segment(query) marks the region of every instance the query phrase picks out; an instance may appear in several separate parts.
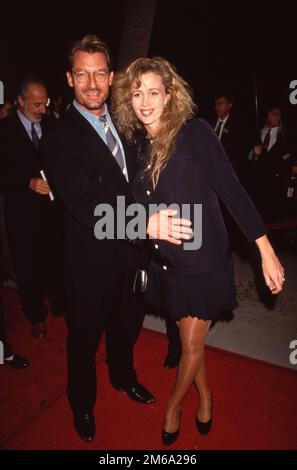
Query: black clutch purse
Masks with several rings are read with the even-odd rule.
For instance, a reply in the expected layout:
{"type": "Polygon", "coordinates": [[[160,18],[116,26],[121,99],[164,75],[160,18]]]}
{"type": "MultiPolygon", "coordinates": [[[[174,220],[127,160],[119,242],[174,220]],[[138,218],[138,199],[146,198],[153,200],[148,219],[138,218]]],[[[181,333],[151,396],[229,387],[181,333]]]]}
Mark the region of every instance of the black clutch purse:
{"type": "Polygon", "coordinates": [[[136,293],[142,293],[146,291],[148,279],[147,272],[144,270],[137,270],[134,280],[133,287],[133,292],[136,293]]]}

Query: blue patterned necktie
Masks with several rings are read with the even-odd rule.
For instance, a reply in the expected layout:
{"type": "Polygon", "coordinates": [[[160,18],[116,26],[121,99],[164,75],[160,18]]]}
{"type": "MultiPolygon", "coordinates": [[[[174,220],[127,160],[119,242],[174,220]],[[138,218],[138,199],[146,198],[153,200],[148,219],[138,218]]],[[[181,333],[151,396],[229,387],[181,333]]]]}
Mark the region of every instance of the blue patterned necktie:
{"type": "Polygon", "coordinates": [[[107,144],[109,148],[116,160],[122,171],[124,170],[125,166],[125,164],[121,149],[118,142],[113,134],[107,121],[107,119],[106,115],[104,115],[99,118],[100,120],[104,125],[104,131],[106,136],[107,144]]]}
{"type": "Polygon", "coordinates": [[[31,122],[31,133],[33,146],[34,146],[37,151],[39,147],[39,142],[40,140],[38,136],[37,132],[35,128],[34,122],[31,122]]]}

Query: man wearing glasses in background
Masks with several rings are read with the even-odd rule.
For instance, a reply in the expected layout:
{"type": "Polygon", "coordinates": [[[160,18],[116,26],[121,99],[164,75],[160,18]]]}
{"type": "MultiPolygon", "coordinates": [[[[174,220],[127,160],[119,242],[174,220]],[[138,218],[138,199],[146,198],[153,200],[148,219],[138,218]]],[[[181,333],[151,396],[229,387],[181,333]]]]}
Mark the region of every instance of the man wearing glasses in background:
{"type": "Polygon", "coordinates": [[[33,337],[40,339],[46,336],[45,320],[49,309],[44,302],[44,297],[48,298],[52,315],[61,316],[64,312],[62,277],[62,270],[59,266],[60,252],[60,240],[58,227],[59,211],[57,201],[51,201],[49,196],[50,188],[47,182],[43,180],[40,172],[43,168],[40,149],[40,139],[51,126],[51,121],[45,114],[48,101],[48,95],[46,87],[43,82],[35,78],[27,78],[21,85],[17,98],[17,110],[0,121],[0,191],[4,197],[5,222],[10,252],[12,256],[21,306],[24,313],[31,325],[31,333],[33,337]]]}

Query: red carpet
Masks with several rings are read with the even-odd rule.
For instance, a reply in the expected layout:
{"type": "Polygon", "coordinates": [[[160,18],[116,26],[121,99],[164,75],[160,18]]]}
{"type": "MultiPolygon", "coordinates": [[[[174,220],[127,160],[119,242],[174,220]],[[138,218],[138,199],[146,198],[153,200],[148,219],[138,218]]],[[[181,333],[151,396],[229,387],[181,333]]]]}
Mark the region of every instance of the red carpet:
{"type": "MultiPolygon", "coordinates": [[[[65,341],[66,331],[63,319],[49,318],[47,322],[49,334],[44,340],[34,340],[18,306],[16,293],[5,289],[3,294],[9,329],[9,338],[15,350],[30,359],[30,368],[23,370],[14,370],[6,366],[0,366],[0,448],[5,449],[95,449],[99,450],[162,449],[160,434],[163,412],[175,379],[175,371],[166,371],[162,366],[166,350],[166,339],[164,335],[144,329],[138,341],[135,353],[136,367],[140,381],[156,395],[157,402],[150,406],[134,403],[124,394],[113,390],[108,380],[102,344],[98,354],[99,392],[95,411],[97,426],[97,435],[92,444],[85,444],[76,434],[73,428],[71,414],[65,393],[65,341]]],[[[213,430],[207,437],[197,435],[194,422],[198,396],[192,387],[186,399],[182,416],[181,434],[171,449],[273,449],[297,449],[297,417],[296,402],[297,376],[294,371],[207,347],[206,357],[210,383],[214,398],[213,417],[213,430]]]]}

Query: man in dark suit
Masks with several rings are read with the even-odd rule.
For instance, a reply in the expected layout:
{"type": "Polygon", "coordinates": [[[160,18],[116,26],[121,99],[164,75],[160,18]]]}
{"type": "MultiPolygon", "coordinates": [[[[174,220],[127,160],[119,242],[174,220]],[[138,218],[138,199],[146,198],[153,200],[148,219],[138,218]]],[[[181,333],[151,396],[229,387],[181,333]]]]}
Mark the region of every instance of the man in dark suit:
{"type": "Polygon", "coordinates": [[[31,325],[31,332],[34,337],[41,338],[46,335],[45,320],[47,313],[47,307],[43,301],[44,295],[48,297],[51,309],[53,315],[60,315],[63,309],[62,272],[58,265],[59,253],[59,219],[57,201],[52,202],[49,197],[50,188],[47,182],[42,179],[40,172],[43,168],[39,145],[40,137],[50,128],[50,123],[44,116],[48,99],[46,87],[41,81],[30,78],[23,82],[18,97],[18,110],[8,117],[0,121],[0,146],[1,150],[0,171],[0,192],[4,194],[5,220],[10,249],[13,260],[21,305],[24,312],[31,325]]]}
{"type": "Polygon", "coordinates": [[[101,335],[106,330],[107,354],[111,383],[118,390],[124,390],[132,399],[142,403],[151,403],[155,401],[154,396],[138,382],[133,362],[133,347],[141,328],[144,315],[137,296],[132,294],[132,288],[140,253],[137,247],[125,240],[107,239],[97,240],[94,234],[95,219],[94,210],[99,203],[108,203],[115,207],[118,196],[125,196],[128,205],[133,199],[130,183],[136,170],[136,160],[123,145],[113,125],[106,103],[113,75],[108,47],[97,37],[89,35],[73,45],[70,57],[70,65],[67,75],[68,85],[74,89],[75,100],[66,113],[59,121],[55,129],[43,142],[43,152],[49,174],[64,204],[65,252],[66,280],[69,305],[68,326],[68,397],[73,411],[75,428],[84,440],[91,441],[95,434],[95,424],[93,412],[96,398],[96,370],[95,357],[101,335]]]}
{"type": "Polygon", "coordinates": [[[233,106],[233,99],[230,94],[225,93],[223,94],[218,94],[215,98],[215,110],[217,118],[213,126],[217,135],[223,146],[236,172],[240,178],[244,175],[247,150],[245,144],[248,136],[244,134],[245,130],[241,119],[234,115],[233,106]]]}
{"type": "Polygon", "coordinates": [[[295,160],[295,153],[292,138],[287,127],[283,124],[282,115],[282,110],[279,105],[275,104],[267,108],[264,125],[260,130],[257,144],[250,153],[253,158],[251,166],[253,170],[252,177],[254,195],[260,212],[266,223],[285,219],[296,215],[296,210],[287,193],[289,177],[291,176],[295,160]]]}
{"type": "MultiPolygon", "coordinates": [[[[231,94],[227,91],[223,90],[215,96],[214,107],[216,115],[216,119],[212,124],[215,131],[237,175],[245,187],[247,183],[246,178],[247,164],[248,144],[250,136],[248,130],[250,126],[247,126],[242,118],[234,109],[234,100],[231,94]]],[[[230,237],[232,249],[238,251],[244,255],[243,251],[245,246],[244,238],[242,233],[229,212],[222,203],[220,203],[223,215],[230,237]]]]}

